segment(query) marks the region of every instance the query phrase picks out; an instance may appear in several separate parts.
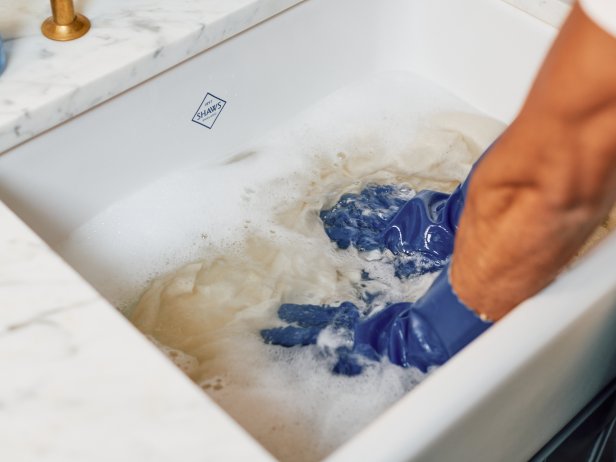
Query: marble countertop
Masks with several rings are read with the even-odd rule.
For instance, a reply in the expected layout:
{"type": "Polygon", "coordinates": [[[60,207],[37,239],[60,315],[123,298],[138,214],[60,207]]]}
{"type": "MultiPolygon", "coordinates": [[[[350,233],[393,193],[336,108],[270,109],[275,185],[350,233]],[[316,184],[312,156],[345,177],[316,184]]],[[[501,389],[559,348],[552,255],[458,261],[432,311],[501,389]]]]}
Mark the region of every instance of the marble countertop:
{"type": "Polygon", "coordinates": [[[16,462],[27,461],[65,462],[212,461],[274,460],[252,438],[182,374],[144,337],[136,335],[133,327],[15,216],[10,210],[0,203],[0,433],[0,460],[16,462]]]}
{"type": "Polygon", "coordinates": [[[300,2],[302,0],[176,0],[169,2],[158,0],[76,0],[76,9],[91,20],[92,28],[83,38],[69,42],[55,42],[44,37],[40,31],[40,24],[50,13],[49,1],[25,2],[10,0],[0,0],[0,34],[4,37],[8,61],[7,68],[0,78],[0,153],[144,81],[182,61],[300,2]]]}
{"type": "MultiPolygon", "coordinates": [[[[270,456],[144,338],[135,334],[135,329],[0,201],[0,386],[0,460],[23,461],[137,461],[272,460],[270,456]]],[[[140,83],[190,57],[300,2],[301,0],[123,0],[77,0],[77,9],[92,20],[92,30],[83,38],[65,44],[44,39],[39,30],[41,21],[49,15],[49,2],[0,0],[0,32],[7,42],[8,68],[0,77],[0,154],[48,129],[140,83]]],[[[561,1],[505,0],[553,24],[559,24],[566,12],[561,1]]]]}

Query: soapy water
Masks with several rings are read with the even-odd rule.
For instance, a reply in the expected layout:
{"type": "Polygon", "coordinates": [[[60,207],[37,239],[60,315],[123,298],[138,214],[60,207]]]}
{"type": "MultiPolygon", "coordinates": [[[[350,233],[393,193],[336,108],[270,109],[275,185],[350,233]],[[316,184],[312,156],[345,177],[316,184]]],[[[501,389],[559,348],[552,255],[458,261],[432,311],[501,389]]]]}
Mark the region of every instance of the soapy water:
{"type": "MultiPolygon", "coordinates": [[[[335,204],[342,198],[358,200],[358,214],[349,218],[378,228],[419,189],[431,189],[450,192],[465,178],[473,162],[504,128],[502,124],[484,116],[437,86],[406,73],[390,73],[370,77],[330,95],[285,125],[216,165],[209,165],[175,173],[115,205],[73,233],[57,250],[74,265],[183,371],[280,460],[316,461],[331,453],[424,379],[423,372],[371,361],[358,378],[330,374],[334,359],[320,354],[324,345],[331,346],[340,340],[321,334],[318,344],[299,348],[284,348],[263,344],[259,330],[281,324],[275,313],[282,303],[335,305],[349,300],[362,309],[379,309],[392,302],[417,300],[436,276],[428,270],[416,277],[396,277],[396,264],[401,258],[368,242],[349,242],[326,232],[328,219],[337,220],[335,204]],[[377,208],[373,200],[379,189],[387,199],[377,208]],[[367,190],[364,203],[358,194],[367,190]]],[[[616,221],[613,214],[590,242],[597,242],[616,221]]]]}
{"type": "Polygon", "coordinates": [[[316,461],[332,452],[425,378],[423,372],[371,361],[357,378],[331,375],[334,358],[321,355],[322,345],[338,341],[321,334],[317,344],[299,348],[285,348],[263,344],[259,330],[281,324],[275,314],[282,303],[335,305],[348,300],[362,309],[378,309],[390,303],[417,300],[432,282],[435,272],[396,278],[395,256],[379,248],[338,245],[327,236],[322,218],[345,195],[395,184],[381,209],[364,209],[363,216],[383,222],[398,205],[423,188],[451,192],[467,175],[473,162],[504,128],[502,124],[484,116],[435,85],[406,73],[389,73],[371,77],[336,92],[220,164],[178,172],[114,206],[79,229],[60,247],[60,253],[89,279],[128,316],[135,325],[279,460],[316,461]]]}

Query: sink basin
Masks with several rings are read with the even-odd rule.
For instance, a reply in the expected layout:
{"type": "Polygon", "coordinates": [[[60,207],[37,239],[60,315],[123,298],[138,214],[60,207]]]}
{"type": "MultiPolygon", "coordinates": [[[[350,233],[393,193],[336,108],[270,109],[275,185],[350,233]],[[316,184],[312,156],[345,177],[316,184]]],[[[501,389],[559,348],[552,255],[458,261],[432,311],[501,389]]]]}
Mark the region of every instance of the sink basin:
{"type": "MultiPolygon", "coordinates": [[[[47,242],[62,253],[61,243],[74,231],[118,201],[138,191],[176,169],[218,162],[331,92],[361,77],[384,71],[411,71],[442,86],[488,115],[508,123],[514,118],[536,71],[557,30],[499,0],[433,0],[429,2],[402,0],[306,0],[297,6],[185,62],[70,121],[0,155],[0,198],[47,242]]],[[[616,342],[612,341],[616,325],[616,275],[612,263],[616,258],[616,239],[612,235],[552,285],[524,303],[330,456],[330,461],[365,460],[469,460],[526,461],[616,374],[616,342]]],[[[120,297],[104,280],[125,260],[140,259],[138,254],[119,255],[112,249],[101,248],[95,254],[69,257],[70,263],[110,301],[120,297]]]]}

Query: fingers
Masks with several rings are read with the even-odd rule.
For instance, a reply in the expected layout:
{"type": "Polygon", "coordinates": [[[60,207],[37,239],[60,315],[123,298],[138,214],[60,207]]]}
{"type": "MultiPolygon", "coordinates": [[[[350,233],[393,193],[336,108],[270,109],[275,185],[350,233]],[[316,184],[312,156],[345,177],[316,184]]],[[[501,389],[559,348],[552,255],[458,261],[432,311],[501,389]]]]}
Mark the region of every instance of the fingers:
{"type": "Polygon", "coordinates": [[[338,360],[332,370],[333,373],[338,375],[355,376],[360,375],[363,371],[363,366],[360,364],[358,356],[349,348],[339,348],[335,351],[338,355],[338,360]]]}
{"type": "Polygon", "coordinates": [[[331,321],[330,325],[336,330],[352,330],[359,319],[359,310],[353,303],[349,302],[343,302],[340,306],[336,308],[336,311],[331,321]]]}
{"type": "Polygon", "coordinates": [[[316,343],[319,334],[322,329],[315,327],[301,327],[288,326],[261,330],[260,334],[265,343],[277,345],[285,347],[304,346],[316,343]]]}
{"type": "Polygon", "coordinates": [[[316,305],[284,304],[279,307],[278,315],[281,320],[291,323],[296,324],[301,327],[317,327],[321,329],[330,324],[338,309],[337,307],[331,307],[316,305]]]}
{"type": "Polygon", "coordinates": [[[345,249],[352,245],[363,251],[368,251],[382,248],[382,243],[379,238],[379,234],[386,226],[389,221],[414,193],[407,188],[390,185],[378,185],[372,184],[367,186],[359,194],[353,193],[344,194],[336,204],[330,209],[320,211],[320,217],[323,222],[325,231],[329,238],[336,243],[339,248],[345,249]]]}

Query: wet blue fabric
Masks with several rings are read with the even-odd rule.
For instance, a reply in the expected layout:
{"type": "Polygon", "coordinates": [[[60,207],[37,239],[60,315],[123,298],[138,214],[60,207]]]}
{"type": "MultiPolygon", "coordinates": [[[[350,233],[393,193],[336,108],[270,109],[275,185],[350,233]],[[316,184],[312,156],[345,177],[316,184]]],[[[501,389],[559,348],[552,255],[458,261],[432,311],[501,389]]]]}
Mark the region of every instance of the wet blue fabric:
{"type": "Polygon", "coordinates": [[[315,344],[321,331],[326,328],[331,328],[337,334],[350,339],[350,346],[344,346],[328,352],[336,357],[333,373],[352,376],[360,374],[367,360],[378,360],[385,356],[394,364],[404,367],[416,367],[425,372],[429,367],[441,365],[476,337],[490,327],[491,323],[483,321],[473,312],[463,305],[454,293],[448,278],[448,266],[446,266],[423,297],[414,303],[394,303],[371,316],[363,316],[354,304],[347,302],[337,306],[300,305],[288,304],[282,305],[279,310],[279,317],[291,325],[261,331],[262,338],[267,343],[288,347],[315,344]]]}
{"type": "Polygon", "coordinates": [[[361,251],[384,250],[381,234],[390,221],[413,195],[411,190],[394,185],[378,185],[372,184],[367,186],[359,193],[345,193],[331,209],[320,211],[320,217],[323,222],[325,231],[329,238],[336,243],[339,248],[345,249],[352,245],[361,251]]]}
{"type": "Polygon", "coordinates": [[[290,324],[284,327],[261,330],[261,335],[265,342],[287,347],[298,345],[307,345],[316,343],[317,338],[322,329],[329,326],[336,329],[351,330],[359,320],[359,312],[356,306],[348,301],[334,307],[315,305],[282,304],[277,312],[280,319],[290,324]]]}
{"type": "Polygon", "coordinates": [[[406,201],[404,197],[409,195],[408,191],[392,185],[370,185],[358,194],[345,194],[333,208],[322,211],[320,215],[327,235],[339,248],[345,249],[352,245],[361,251],[381,250],[389,249],[394,255],[403,257],[394,261],[395,275],[401,279],[442,269],[453,250],[455,231],[464,203],[466,184],[449,194],[428,190],[421,191],[406,201]]]}

